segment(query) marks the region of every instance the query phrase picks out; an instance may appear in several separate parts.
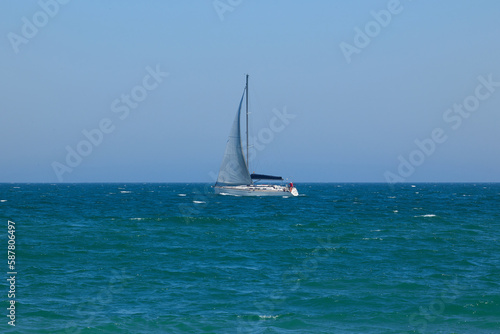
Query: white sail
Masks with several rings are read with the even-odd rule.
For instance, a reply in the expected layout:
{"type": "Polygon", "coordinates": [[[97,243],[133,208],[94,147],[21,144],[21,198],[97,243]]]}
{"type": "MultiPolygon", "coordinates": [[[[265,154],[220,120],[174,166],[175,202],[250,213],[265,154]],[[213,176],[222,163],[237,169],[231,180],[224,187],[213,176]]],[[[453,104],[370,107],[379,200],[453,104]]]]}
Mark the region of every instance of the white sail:
{"type": "Polygon", "coordinates": [[[247,165],[244,158],[241,141],[240,118],[242,104],[245,93],[244,91],[238,109],[226,146],[225,152],[219,172],[216,186],[226,186],[249,185],[253,184],[247,165]]]}

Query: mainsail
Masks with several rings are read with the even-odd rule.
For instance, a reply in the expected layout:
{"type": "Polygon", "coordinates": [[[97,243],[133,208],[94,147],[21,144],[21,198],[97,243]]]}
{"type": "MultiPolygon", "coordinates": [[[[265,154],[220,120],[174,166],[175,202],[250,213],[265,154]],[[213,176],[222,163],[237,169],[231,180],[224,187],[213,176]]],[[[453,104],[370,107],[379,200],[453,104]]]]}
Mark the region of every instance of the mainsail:
{"type": "Polygon", "coordinates": [[[244,90],[239,106],[226,146],[225,152],[220,169],[216,185],[223,186],[245,185],[249,185],[253,184],[252,180],[249,173],[247,165],[244,158],[241,142],[240,117],[243,98],[246,95],[244,90]]]}

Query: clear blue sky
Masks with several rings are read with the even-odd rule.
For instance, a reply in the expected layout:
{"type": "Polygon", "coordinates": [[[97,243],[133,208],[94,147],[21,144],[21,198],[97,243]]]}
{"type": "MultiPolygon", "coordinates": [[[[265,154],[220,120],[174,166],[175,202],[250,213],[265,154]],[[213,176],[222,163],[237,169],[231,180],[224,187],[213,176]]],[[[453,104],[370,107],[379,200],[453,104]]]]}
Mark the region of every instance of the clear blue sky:
{"type": "Polygon", "coordinates": [[[228,135],[244,85],[244,73],[250,73],[251,132],[267,141],[249,168],[258,172],[282,175],[297,182],[316,181],[347,182],[385,182],[388,178],[406,182],[441,181],[500,181],[500,1],[447,1],[415,0],[349,1],[237,0],[203,1],[59,0],[25,1],[3,1],[0,13],[0,139],[0,182],[211,182],[220,165],[228,135]],[[83,151],[86,155],[66,162],[69,149],[83,151]],[[276,110],[295,116],[285,123],[276,120],[276,110]],[[84,129],[94,134],[92,147],[86,147],[84,129]],[[454,105],[467,104],[467,109],[453,110],[454,105]],[[91,130],[101,127],[102,137],[91,130]]]}

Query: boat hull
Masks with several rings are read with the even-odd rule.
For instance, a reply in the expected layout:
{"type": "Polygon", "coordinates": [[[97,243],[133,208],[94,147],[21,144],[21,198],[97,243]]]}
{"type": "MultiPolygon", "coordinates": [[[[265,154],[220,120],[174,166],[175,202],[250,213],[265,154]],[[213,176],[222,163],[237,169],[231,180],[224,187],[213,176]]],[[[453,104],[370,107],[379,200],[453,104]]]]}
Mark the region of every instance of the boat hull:
{"type": "Polygon", "coordinates": [[[291,192],[289,187],[276,185],[252,185],[250,186],[215,186],[214,189],[216,194],[239,196],[298,196],[298,191],[293,187],[291,192]]]}

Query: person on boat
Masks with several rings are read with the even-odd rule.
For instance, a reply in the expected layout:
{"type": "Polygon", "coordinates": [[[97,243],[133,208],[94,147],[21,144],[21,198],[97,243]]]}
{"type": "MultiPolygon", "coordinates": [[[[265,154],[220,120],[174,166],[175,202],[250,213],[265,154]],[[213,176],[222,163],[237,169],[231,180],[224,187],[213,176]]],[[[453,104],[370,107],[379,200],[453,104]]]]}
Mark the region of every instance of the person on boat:
{"type": "Polygon", "coordinates": [[[289,188],[291,189],[289,190],[293,189],[293,182],[290,182],[289,188]]]}

